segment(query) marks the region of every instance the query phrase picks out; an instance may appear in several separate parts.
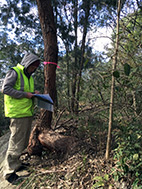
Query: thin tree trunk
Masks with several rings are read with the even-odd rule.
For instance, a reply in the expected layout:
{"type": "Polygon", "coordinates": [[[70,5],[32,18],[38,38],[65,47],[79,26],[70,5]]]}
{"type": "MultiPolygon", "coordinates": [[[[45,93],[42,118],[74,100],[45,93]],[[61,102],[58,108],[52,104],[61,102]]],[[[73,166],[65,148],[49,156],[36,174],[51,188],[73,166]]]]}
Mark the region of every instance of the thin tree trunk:
{"type": "MultiPolygon", "coordinates": [[[[56,28],[54,20],[53,9],[51,5],[51,1],[49,0],[37,0],[38,10],[40,21],[42,32],[44,43],[44,60],[47,62],[52,62],[57,63],[58,59],[58,52],[57,41],[56,28]]],[[[48,64],[44,66],[44,73],[45,81],[44,92],[45,94],[49,94],[53,100],[55,105],[56,89],[55,81],[56,79],[56,65],[50,64],[48,64]]],[[[44,118],[42,123],[41,124],[42,127],[49,128],[51,127],[52,113],[44,110],[45,111],[41,112],[41,116],[44,118]],[[44,117],[43,115],[44,113],[44,117]]]]}
{"type": "Polygon", "coordinates": [[[118,0],[118,4],[117,17],[117,27],[116,38],[116,42],[115,51],[113,59],[112,72],[112,76],[111,91],[110,103],[109,118],[108,134],[107,138],[106,153],[105,155],[106,159],[109,159],[110,152],[111,138],[111,132],[113,120],[113,110],[114,96],[115,80],[115,76],[114,78],[113,73],[116,69],[117,61],[118,48],[119,44],[119,21],[120,17],[121,5],[121,0],[118,0]]]}
{"type": "Polygon", "coordinates": [[[137,115],[137,106],[136,99],[136,95],[135,91],[132,91],[133,101],[134,113],[136,117],[137,115]]]}
{"type": "Polygon", "coordinates": [[[85,12],[85,17],[84,24],[83,35],[82,39],[81,52],[80,65],[79,74],[77,86],[77,93],[76,91],[77,95],[75,96],[77,96],[76,107],[76,112],[78,112],[79,102],[79,98],[80,86],[82,75],[83,65],[84,61],[85,47],[86,36],[87,34],[88,21],[90,9],[90,0],[86,1],[84,1],[86,9],[85,12]]]}
{"type": "Polygon", "coordinates": [[[75,99],[76,90],[77,74],[77,65],[78,57],[77,59],[78,55],[77,52],[78,46],[77,41],[77,37],[78,33],[77,35],[78,21],[78,0],[74,0],[74,15],[75,19],[74,23],[75,37],[75,46],[74,48],[75,54],[74,69],[73,73],[72,86],[72,90],[71,105],[71,109],[73,113],[75,110],[75,103],[76,97],[75,99]]]}
{"type": "Polygon", "coordinates": [[[67,67],[67,71],[66,75],[67,79],[67,91],[68,105],[69,110],[71,108],[70,103],[70,81],[69,68],[69,48],[67,44],[66,46],[66,57],[67,67]]]}

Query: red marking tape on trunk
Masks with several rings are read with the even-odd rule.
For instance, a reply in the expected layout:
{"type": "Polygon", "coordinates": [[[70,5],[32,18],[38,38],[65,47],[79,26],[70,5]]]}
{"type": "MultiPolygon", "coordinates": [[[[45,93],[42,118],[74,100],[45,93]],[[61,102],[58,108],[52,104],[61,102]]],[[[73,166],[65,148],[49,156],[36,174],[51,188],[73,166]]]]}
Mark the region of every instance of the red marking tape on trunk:
{"type": "Polygon", "coordinates": [[[57,66],[57,68],[61,68],[56,64],[58,63],[50,62],[44,62],[44,65],[48,64],[52,64],[57,66]]]}

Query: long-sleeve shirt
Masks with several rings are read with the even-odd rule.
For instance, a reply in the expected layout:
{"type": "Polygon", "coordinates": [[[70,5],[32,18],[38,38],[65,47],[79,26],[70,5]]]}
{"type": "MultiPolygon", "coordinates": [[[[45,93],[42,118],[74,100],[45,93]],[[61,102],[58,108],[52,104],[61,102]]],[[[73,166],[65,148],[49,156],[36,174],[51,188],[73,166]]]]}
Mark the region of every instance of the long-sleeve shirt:
{"type": "Polygon", "coordinates": [[[14,69],[10,69],[6,75],[2,88],[2,93],[5,94],[6,94],[15,98],[25,98],[26,96],[26,92],[22,91],[15,90],[14,87],[15,84],[17,79],[17,74],[15,70],[14,69]]]}

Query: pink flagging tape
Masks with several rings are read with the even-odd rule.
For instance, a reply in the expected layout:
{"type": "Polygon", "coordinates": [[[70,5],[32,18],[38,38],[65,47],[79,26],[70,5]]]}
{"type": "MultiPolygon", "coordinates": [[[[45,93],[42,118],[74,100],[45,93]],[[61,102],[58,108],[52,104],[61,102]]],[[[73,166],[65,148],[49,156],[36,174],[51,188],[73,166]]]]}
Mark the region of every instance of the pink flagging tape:
{"type": "Polygon", "coordinates": [[[52,64],[57,66],[57,68],[61,68],[56,64],[58,63],[50,62],[44,62],[44,65],[48,64],[52,64]]]}

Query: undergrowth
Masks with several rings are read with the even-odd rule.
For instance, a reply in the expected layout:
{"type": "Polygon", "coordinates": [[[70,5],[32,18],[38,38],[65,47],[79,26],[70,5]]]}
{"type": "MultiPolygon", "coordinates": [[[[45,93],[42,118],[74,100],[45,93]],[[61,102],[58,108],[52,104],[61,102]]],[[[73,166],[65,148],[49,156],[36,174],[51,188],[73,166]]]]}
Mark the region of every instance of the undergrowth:
{"type": "Polygon", "coordinates": [[[135,119],[132,123],[123,125],[120,126],[118,132],[115,133],[116,137],[117,147],[114,151],[114,159],[116,163],[116,167],[112,170],[113,172],[114,179],[117,181],[119,181],[122,179],[129,184],[132,188],[136,188],[142,186],[142,135],[141,122],[139,121],[135,121],[135,119]]]}
{"type": "MultiPolygon", "coordinates": [[[[74,153],[61,160],[57,159],[57,156],[53,153],[43,152],[41,159],[37,164],[33,165],[32,170],[30,175],[21,186],[21,188],[55,188],[69,188],[73,189],[82,188],[111,188],[115,189],[120,188],[125,188],[140,189],[142,185],[142,176],[141,172],[142,162],[142,137],[141,120],[134,120],[130,122],[120,122],[122,123],[115,122],[115,128],[113,128],[112,139],[112,151],[110,155],[110,158],[107,162],[105,159],[105,154],[107,131],[107,126],[108,120],[102,118],[101,115],[94,116],[93,114],[89,113],[84,116],[80,115],[72,119],[65,125],[62,124],[65,120],[65,117],[60,121],[62,126],[57,129],[59,133],[70,135],[77,137],[79,142],[74,153]]],[[[32,165],[32,158],[31,160],[30,160],[32,165]]]]}

